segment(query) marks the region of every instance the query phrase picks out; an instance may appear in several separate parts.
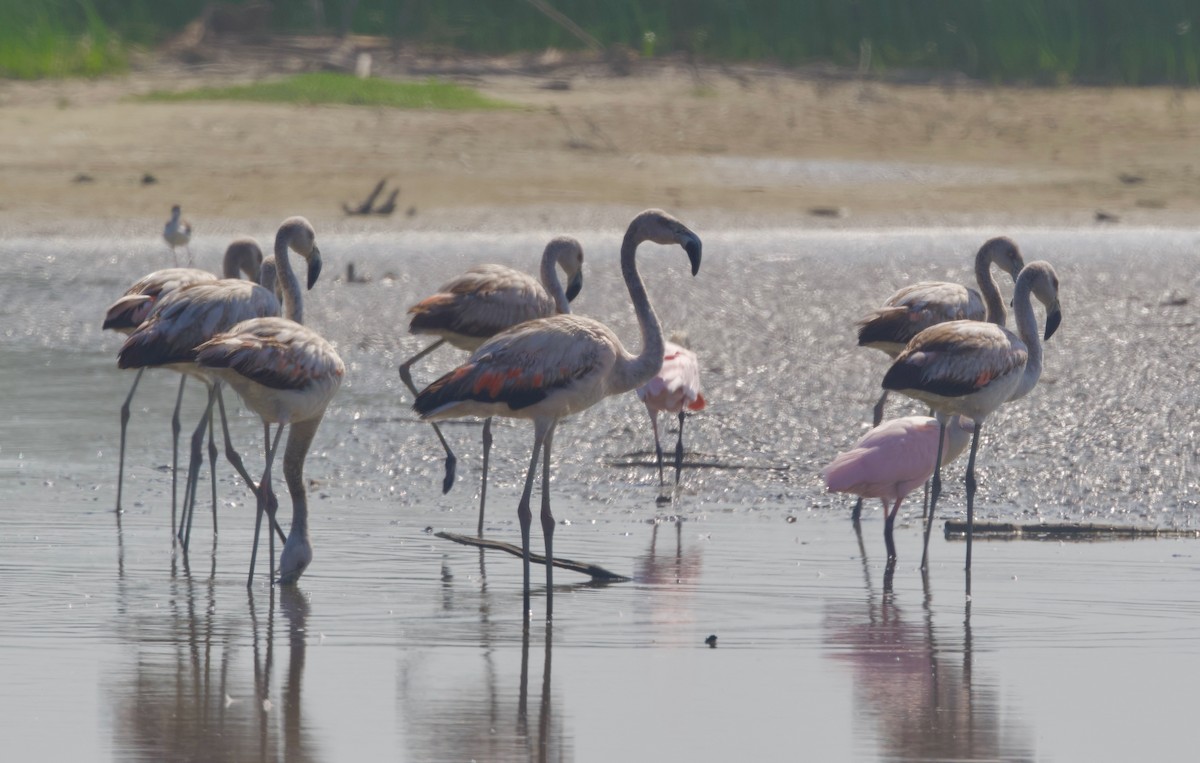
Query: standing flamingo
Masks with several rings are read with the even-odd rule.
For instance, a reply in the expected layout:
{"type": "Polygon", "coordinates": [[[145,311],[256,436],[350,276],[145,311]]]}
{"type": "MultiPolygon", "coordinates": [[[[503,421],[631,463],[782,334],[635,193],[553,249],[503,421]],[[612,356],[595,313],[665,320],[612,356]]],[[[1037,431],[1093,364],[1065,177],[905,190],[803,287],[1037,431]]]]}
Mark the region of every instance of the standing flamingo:
{"type": "MultiPolygon", "coordinates": [[[[696,354],[686,347],[673,341],[665,341],[663,366],[656,375],[636,390],[637,395],[645,405],[651,420],[654,435],[657,463],[660,479],[660,489],[663,484],[663,452],[659,437],[658,413],[665,412],[678,414],[679,430],[675,454],[675,485],[679,484],[683,458],[682,433],[686,410],[699,411],[707,405],[700,387],[699,366],[696,354]]],[[[671,338],[681,342],[687,341],[678,335],[671,338]]]]}
{"type": "MultiPolygon", "coordinates": [[[[274,514],[271,492],[271,470],[284,426],[292,425],[284,455],[283,471],[293,503],[293,519],[280,559],[279,584],[294,585],[312,561],[312,547],[308,529],[307,499],[303,478],[303,464],[327,407],[344,378],[345,365],[328,341],[298,321],[302,314],[302,293],[287,256],[289,246],[302,255],[306,247],[316,251],[312,229],[304,218],[288,218],[280,228],[275,241],[275,255],[286,313],[295,319],[268,317],[245,320],[196,347],[198,365],[231,385],[247,406],[262,418],[266,445],[264,473],[256,491],[256,529],[247,586],[252,582],[263,513],[274,514]],[[270,424],[278,424],[274,439],[270,435],[270,424]]],[[[273,535],[271,557],[273,563],[273,535]]]]}
{"type": "MultiPolygon", "coordinates": [[[[434,335],[440,338],[399,366],[400,378],[415,397],[418,392],[412,380],[410,368],[415,362],[447,342],[460,349],[472,352],[487,340],[500,332],[529,320],[570,312],[569,304],[580,292],[583,282],[582,268],[584,256],[581,244],[575,238],[560,236],[551,240],[544,249],[538,280],[525,273],[502,265],[488,264],[477,266],[443,284],[437,293],[417,303],[408,310],[411,317],[409,333],[434,335]],[[557,272],[560,266],[569,278],[565,292],[557,272]]],[[[482,438],[483,446],[482,474],[478,534],[482,537],[490,448],[492,443],[491,416],[484,421],[482,438]]],[[[456,459],[437,424],[430,422],[446,453],[443,493],[449,492],[454,480],[456,459]]]]}
{"type": "MultiPolygon", "coordinates": [[[[279,302],[270,289],[243,281],[225,279],[179,289],[161,300],[149,317],[126,341],[118,356],[118,367],[168,366],[201,379],[210,389],[208,405],[192,439],[192,456],[184,499],[184,508],[177,532],[186,552],[193,511],[189,509],[195,494],[195,477],[201,461],[200,448],[204,428],[209,425],[214,400],[220,402],[226,441],[226,452],[235,469],[251,486],[255,485],[231,446],[219,388],[206,373],[195,365],[196,347],[214,335],[250,318],[279,315],[279,302]]],[[[301,218],[289,218],[281,228],[291,237],[284,240],[308,261],[308,284],[310,289],[319,275],[322,264],[311,226],[301,218]]]]}
{"type": "MultiPolygon", "coordinates": [[[[1042,369],[1042,346],[1030,296],[1035,296],[1046,307],[1045,341],[1052,336],[1061,322],[1058,276],[1048,262],[1038,261],[1025,266],[1018,277],[1014,292],[1013,307],[1019,336],[995,324],[972,321],[952,321],[928,328],[913,338],[885,375],[882,386],[925,402],[937,412],[947,415],[965,415],[975,422],[966,476],[967,520],[968,524],[966,566],[969,575],[971,563],[973,522],[973,499],[976,487],[974,469],[980,431],[986,418],[1006,402],[1022,397],[1036,385],[1042,369]]],[[[927,569],[928,543],[941,484],[940,466],[935,471],[921,567],[927,569]]]]}
{"type": "Polygon", "coordinates": [[[188,264],[191,265],[192,255],[190,251],[190,240],[192,228],[189,222],[181,218],[181,206],[177,204],[171,207],[171,217],[164,226],[163,237],[176,259],[178,265],[177,247],[184,247],[188,255],[188,264]]]}
{"type": "MultiPolygon", "coordinates": [[[[894,360],[913,337],[930,326],[953,320],[987,321],[1003,327],[1006,322],[1006,310],[998,285],[992,273],[993,264],[1008,273],[1015,281],[1024,264],[1022,256],[1016,244],[1006,236],[988,239],[979,249],[975,258],[975,274],[980,291],[951,282],[923,282],[901,288],[885,301],[884,305],[861,319],[858,324],[858,345],[881,350],[894,360]]],[[[888,391],[884,390],[873,411],[873,425],[877,426],[882,420],[888,391]]]]}
{"type": "MultiPolygon", "coordinates": [[[[937,439],[942,427],[937,419],[925,416],[909,416],[885,421],[872,429],[849,450],[838,455],[821,472],[829,491],[855,494],[863,498],[878,498],[883,501],[885,518],[884,537],[889,561],[897,558],[893,538],[893,524],[900,505],[908,493],[931,478],[939,449],[937,439]]],[[[974,425],[970,419],[954,416],[947,424],[941,458],[942,465],[950,463],[958,457],[968,444],[974,425]]]]}
{"type": "Polygon", "coordinates": [[[543,459],[541,519],[546,552],[546,618],[552,618],[553,535],[555,527],[549,496],[550,455],[554,431],[560,418],[586,409],[606,397],[631,391],[647,381],[662,367],[665,340],[636,266],[636,248],[644,241],[683,246],[689,258],[693,275],[700,269],[701,240],[678,220],[663,211],[652,209],[637,215],[628,227],[621,248],[620,265],[641,329],[643,346],[637,357],[629,353],[609,327],[593,319],[567,314],[529,321],[499,334],[476,349],[465,364],[435,381],[418,395],[413,407],[424,421],[470,416],[532,419],[534,426],[534,445],[518,510],[523,546],[523,613],[527,619],[530,612],[530,498],[540,453],[543,459]]]}
{"type": "MultiPolygon", "coordinates": [[[[198,283],[217,281],[216,276],[204,270],[189,268],[170,268],[152,272],[137,281],[127,289],[124,295],[108,308],[102,328],[115,330],[127,336],[146,319],[159,300],[177,289],[198,283]]],[[[241,272],[252,281],[260,281],[262,254],[256,240],[247,237],[235,239],[228,247],[223,258],[223,278],[236,279],[241,272]]],[[[121,510],[127,426],[130,415],[130,404],[144,371],[144,367],[139,369],[121,409],[121,428],[119,458],[119,470],[116,509],[121,510]]],[[[183,390],[188,375],[183,373],[172,419],[173,445],[172,478],[172,515],[175,516],[177,495],[175,478],[178,457],[179,413],[183,390]]]]}

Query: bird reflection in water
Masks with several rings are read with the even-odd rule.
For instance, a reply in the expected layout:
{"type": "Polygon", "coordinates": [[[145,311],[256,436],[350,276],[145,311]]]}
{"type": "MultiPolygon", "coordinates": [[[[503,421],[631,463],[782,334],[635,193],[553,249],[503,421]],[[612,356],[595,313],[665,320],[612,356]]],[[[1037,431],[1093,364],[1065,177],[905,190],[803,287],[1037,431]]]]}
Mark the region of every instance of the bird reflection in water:
{"type": "Polygon", "coordinates": [[[914,621],[893,592],[894,561],[885,567],[881,594],[875,590],[860,531],[858,534],[867,596],[865,618],[859,605],[842,602],[832,605],[826,616],[826,641],[835,660],[847,662],[853,671],[855,706],[874,723],[874,741],[880,757],[891,759],[931,760],[1032,760],[1035,756],[1024,728],[1004,722],[995,685],[980,687],[974,675],[970,601],[965,601],[960,642],[946,629],[935,628],[933,603],[928,574],[923,575],[922,621],[914,621]]]}
{"type": "Polygon", "coordinates": [[[185,569],[174,577],[169,593],[171,612],[165,627],[160,613],[144,617],[129,614],[127,639],[137,644],[137,664],[111,685],[115,696],[115,758],[139,760],[269,760],[306,761],[320,759],[312,735],[302,730],[301,691],[306,649],[305,636],[309,604],[297,588],[269,589],[265,617],[253,592],[246,607],[236,607],[233,613],[220,610],[214,576],[198,580],[185,569]],[[274,685],[276,612],[281,612],[287,627],[288,666],[282,687],[274,685]],[[253,671],[245,670],[246,642],[252,645],[253,671]]]}
{"type": "MultiPolygon", "coordinates": [[[[479,643],[480,650],[408,648],[402,655],[398,686],[398,712],[406,729],[405,742],[408,759],[569,761],[575,758],[573,742],[560,712],[561,700],[553,691],[551,678],[553,630],[549,623],[541,640],[530,623],[511,617],[513,589],[507,585],[490,588],[482,549],[477,573],[454,569],[447,560],[442,562],[442,611],[446,621],[442,630],[466,628],[470,632],[448,635],[457,643],[479,643]],[[538,681],[538,640],[542,641],[540,688],[538,681]]],[[[555,586],[559,593],[593,586],[589,583],[555,586]]],[[[491,560],[492,564],[514,563],[506,554],[491,560]]]]}

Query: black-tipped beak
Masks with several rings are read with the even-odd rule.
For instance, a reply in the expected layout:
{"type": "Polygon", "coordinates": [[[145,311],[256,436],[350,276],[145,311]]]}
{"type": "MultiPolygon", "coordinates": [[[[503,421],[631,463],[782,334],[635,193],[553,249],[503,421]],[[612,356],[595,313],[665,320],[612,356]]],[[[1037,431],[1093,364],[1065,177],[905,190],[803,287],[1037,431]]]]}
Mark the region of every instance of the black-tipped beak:
{"type": "Polygon", "coordinates": [[[311,289],[318,279],[322,268],[322,262],[320,252],[318,248],[314,246],[310,258],[308,259],[307,272],[307,289],[311,289]]]}
{"type": "Polygon", "coordinates": [[[1061,312],[1057,306],[1047,313],[1046,323],[1043,341],[1050,339],[1060,325],[1062,317],[1061,312]]]}
{"type": "Polygon", "coordinates": [[[583,285],[583,274],[581,270],[573,276],[569,281],[566,291],[566,297],[568,302],[572,301],[577,297],[581,290],[583,285]]]}
{"type": "Polygon", "coordinates": [[[701,262],[701,253],[702,247],[699,238],[693,238],[686,243],[685,248],[691,264],[692,275],[695,276],[699,270],[701,262]]]}

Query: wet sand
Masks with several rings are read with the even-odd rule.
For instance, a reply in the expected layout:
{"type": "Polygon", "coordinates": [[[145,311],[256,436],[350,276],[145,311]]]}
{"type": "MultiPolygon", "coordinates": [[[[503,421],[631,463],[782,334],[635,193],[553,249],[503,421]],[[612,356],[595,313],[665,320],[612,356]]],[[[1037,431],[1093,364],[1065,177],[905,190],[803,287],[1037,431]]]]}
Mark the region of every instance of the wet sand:
{"type": "MultiPolygon", "coordinates": [[[[899,566],[886,581],[878,508],[866,512],[861,546],[848,521],[849,501],[822,493],[816,470],[863,432],[885,359],[853,346],[853,320],[899,285],[923,278],[969,279],[971,251],[996,231],[1014,235],[1028,258],[1053,260],[1063,283],[1064,323],[1047,348],[1043,381],[1027,399],[994,417],[981,448],[979,519],[1195,527],[1197,486],[1191,437],[1198,398],[1187,358],[1196,357],[1195,235],[1189,230],[927,229],[824,231],[709,228],[684,216],[705,240],[704,266],[693,279],[681,253],[647,246],[638,259],[667,330],[685,325],[702,362],[709,408],[687,422],[689,460],[728,468],[686,468],[676,504],[656,508],[657,476],[647,464],[652,439],[636,400],[609,400],[559,428],[555,459],[556,551],[630,575],[632,582],[597,587],[560,572],[553,628],[543,622],[539,585],[527,641],[521,628],[519,564],[433,538],[433,529],[473,533],[477,508],[478,422],[446,427],[460,457],[458,484],[443,497],[437,440],[409,412],[394,367],[425,344],[400,332],[405,307],[449,275],[484,259],[530,268],[554,228],[508,235],[434,232],[319,234],[328,274],[309,294],[309,322],[336,343],[350,371],[307,462],[316,558],[296,593],[244,586],[253,516],[247,496],[219,463],[220,531],[214,540],[203,501],[188,563],[170,547],[169,412],[178,382],[168,374],[146,374],[132,423],[126,513],[114,514],[117,412],[132,376],[112,368],[119,339],[98,330],[101,311],[135,276],[162,265],[166,253],[156,238],[7,238],[0,255],[9,275],[0,285],[0,384],[14,392],[0,399],[0,567],[7,582],[0,600],[0,706],[11,723],[10,747],[33,759],[154,760],[210,754],[254,760],[386,757],[399,760],[769,758],[808,753],[819,759],[1180,759],[1190,752],[1191,666],[1199,664],[1196,540],[1094,543],[977,542],[971,601],[963,600],[962,543],[935,537],[927,588],[918,571],[920,506],[907,504],[898,523],[899,566]],[[335,277],[350,260],[370,282],[354,285],[335,277]]],[[[637,333],[616,268],[617,234],[580,227],[589,269],[578,310],[605,319],[624,338],[637,333]]],[[[517,541],[515,506],[530,442],[526,426],[504,423],[496,431],[487,535],[517,541]]],[[[258,424],[243,412],[233,431],[252,471],[260,465],[258,424]]],[[[942,517],[962,517],[961,463],[950,469],[942,517]]],[[[416,368],[425,382],[461,357],[444,350],[416,368]]],[[[216,264],[222,245],[202,239],[196,252],[200,265],[216,264]]],[[[183,420],[196,421],[200,396],[192,389],[183,420]]]]}

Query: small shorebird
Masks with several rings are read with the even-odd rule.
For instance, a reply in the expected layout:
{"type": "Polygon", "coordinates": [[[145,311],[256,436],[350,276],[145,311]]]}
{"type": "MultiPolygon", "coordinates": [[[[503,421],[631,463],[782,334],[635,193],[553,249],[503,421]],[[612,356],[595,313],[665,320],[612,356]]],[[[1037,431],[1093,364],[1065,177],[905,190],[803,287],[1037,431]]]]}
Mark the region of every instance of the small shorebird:
{"type": "Polygon", "coordinates": [[[171,207],[171,217],[164,226],[163,233],[163,238],[171,249],[178,266],[177,247],[184,247],[188,257],[188,266],[192,264],[192,255],[189,244],[192,232],[192,228],[189,222],[181,218],[181,206],[177,204],[171,207]]]}

